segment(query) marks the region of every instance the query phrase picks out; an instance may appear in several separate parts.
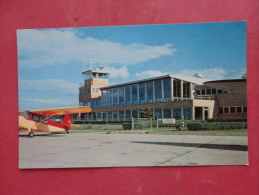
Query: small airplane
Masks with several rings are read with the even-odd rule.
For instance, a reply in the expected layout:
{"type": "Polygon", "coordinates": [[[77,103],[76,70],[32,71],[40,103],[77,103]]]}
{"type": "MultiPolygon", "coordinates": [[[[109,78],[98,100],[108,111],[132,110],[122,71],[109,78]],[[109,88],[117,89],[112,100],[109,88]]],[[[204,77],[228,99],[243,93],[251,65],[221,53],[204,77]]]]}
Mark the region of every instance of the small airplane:
{"type": "Polygon", "coordinates": [[[33,132],[60,132],[65,131],[69,134],[68,130],[72,127],[81,127],[78,125],[72,125],[71,122],[71,118],[70,114],[84,113],[88,113],[92,111],[93,110],[89,107],[85,106],[81,106],[77,107],[61,108],[54,109],[36,110],[30,111],[26,111],[25,117],[21,115],[25,113],[20,111],[19,120],[19,131],[23,130],[27,130],[29,132],[27,137],[31,137],[35,136],[33,132]]]}

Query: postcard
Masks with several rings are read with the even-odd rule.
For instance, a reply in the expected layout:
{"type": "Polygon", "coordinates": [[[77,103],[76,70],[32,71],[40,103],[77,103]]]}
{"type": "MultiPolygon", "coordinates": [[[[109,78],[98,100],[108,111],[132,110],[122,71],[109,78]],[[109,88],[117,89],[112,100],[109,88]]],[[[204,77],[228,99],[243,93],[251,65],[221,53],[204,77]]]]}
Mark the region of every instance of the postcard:
{"type": "Polygon", "coordinates": [[[246,22],[242,21],[228,22],[117,26],[40,29],[17,29],[19,96],[19,169],[104,167],[193,166],[228,165],[248,165],[246,80],[246,22]]]}

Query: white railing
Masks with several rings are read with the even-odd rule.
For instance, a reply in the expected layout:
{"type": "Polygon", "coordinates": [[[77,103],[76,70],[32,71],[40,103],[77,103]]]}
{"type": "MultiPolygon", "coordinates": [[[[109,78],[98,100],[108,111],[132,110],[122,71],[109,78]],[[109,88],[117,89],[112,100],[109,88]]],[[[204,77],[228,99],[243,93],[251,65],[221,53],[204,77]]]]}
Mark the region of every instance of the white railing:
{"type": "Polygon", "coordinates": [[[194,99],[207,100],[215,100],[214,95],[196,95],[195,94],[194,99]]]}

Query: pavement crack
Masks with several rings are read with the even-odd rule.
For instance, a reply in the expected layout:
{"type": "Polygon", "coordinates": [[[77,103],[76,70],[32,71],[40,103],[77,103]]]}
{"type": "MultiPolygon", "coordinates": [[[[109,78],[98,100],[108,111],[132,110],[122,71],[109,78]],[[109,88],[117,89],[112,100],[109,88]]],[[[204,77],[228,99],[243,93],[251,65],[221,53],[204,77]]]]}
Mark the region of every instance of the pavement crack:
{"type": "Polygon", "coordinates": [[[210,144],[223,138],[225,136],[222,136],[210,142],[203,144],[201,144],[197,147],[193,149],[187,151],[174,157],[167,160],[163,162],[161,162],[154,166],[160,166],[168,162],[170,162],[170,161],[185,155],[190,153],[201,148],[205,147],[205,146],[210,144]]]}

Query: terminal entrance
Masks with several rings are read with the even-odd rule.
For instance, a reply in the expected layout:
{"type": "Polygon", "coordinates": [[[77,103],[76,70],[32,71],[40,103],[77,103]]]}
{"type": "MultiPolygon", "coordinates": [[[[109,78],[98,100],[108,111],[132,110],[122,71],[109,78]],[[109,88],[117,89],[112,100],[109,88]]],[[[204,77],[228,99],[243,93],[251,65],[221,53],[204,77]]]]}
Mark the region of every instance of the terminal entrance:
{"type": "Polygon", "coordinates": [[[209,118],[209,111],[208,107],[195,107],[195,120],[205,120],[209,118]]]}

